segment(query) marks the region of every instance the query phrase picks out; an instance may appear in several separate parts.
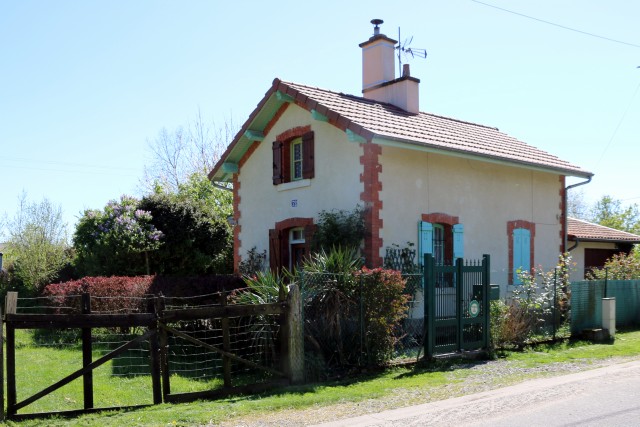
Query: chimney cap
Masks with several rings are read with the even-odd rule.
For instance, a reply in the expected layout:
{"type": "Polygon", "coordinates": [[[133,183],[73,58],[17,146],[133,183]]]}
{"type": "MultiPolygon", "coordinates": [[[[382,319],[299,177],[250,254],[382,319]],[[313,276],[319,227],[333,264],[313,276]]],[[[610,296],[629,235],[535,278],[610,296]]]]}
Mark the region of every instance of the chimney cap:
{"type": "Polygon", "coordinates": [[[374,25],[374,35],[378,35],[380,34],[380,30],[379,25],[385,22],[381,19],[373,19],[369,22],[374,25]]]}

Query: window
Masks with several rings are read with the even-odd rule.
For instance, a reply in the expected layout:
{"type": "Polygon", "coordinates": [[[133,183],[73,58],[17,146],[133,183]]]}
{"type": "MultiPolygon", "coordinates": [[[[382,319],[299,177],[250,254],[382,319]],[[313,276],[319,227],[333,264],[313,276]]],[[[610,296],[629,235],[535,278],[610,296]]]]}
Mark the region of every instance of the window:
{"type": "Polygon", "coordinates": [[[283,141],[277,140],[272,143],[273,159],[273,185],[277,185],[293,181],[304,179],[310,179],[314,177],[314,131],[309,131],[300,136],[295,136],[283,141]]]}
{"type": "Polygon", "coordinates": [[[290,252],[289,268],[292,272],[296,268],[300,267],[304,259],[306,251],[304,228],[294,228],[290,230],[289,240],[290,252]]]}
{"type": "Polygon", "coordinates": [[[291,181],[298,180],[302,179],[303,157],[302,156],[303,152],[302,139],[300,138],[296,138],[290,142],[291,160],[291,181]]]}
{"type": "MultiPolygon", "coordinates": [[[[436,265],[454,265],[456,258],[464,258],[464,243],[463,236],[464,228],[462,224],[431,223],[426,221],[419,221],[419,250],[420,262],[422,265],[424,259],[424,255],[428,253],[434,257],[436,265]]],[[[453,277],[450,275],[443,275],[437,279],[441,287],[446,287],[453,286],[453,277]]]]}

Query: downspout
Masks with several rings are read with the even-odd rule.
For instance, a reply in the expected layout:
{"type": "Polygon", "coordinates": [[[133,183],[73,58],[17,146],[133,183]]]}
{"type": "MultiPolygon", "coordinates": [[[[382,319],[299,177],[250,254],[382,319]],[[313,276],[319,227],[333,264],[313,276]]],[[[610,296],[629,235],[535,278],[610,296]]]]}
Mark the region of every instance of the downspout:
{"type": "Polygon", "coordinates": [[[575,244],[566,250],[566,252],[570,252],[577,248],[580,242],[578,238],[575,238],[575,244]]]}
{"type": "Polygon", "coordinates": [[[592,179],[592,174],[585,181],[570,185],[565,187],[565,190],[563,196],[563,204],[564,208],[563,217],[563,231],[564,229],[563,238],[563,247],[565,250],[567,252],[574,249],[578,246],[578,241],[576,238],[576,244],[571,249],[567,249],[568,230],[567,219],[567,198],[568,190],[580,186],[590,183],[592,179]]]}

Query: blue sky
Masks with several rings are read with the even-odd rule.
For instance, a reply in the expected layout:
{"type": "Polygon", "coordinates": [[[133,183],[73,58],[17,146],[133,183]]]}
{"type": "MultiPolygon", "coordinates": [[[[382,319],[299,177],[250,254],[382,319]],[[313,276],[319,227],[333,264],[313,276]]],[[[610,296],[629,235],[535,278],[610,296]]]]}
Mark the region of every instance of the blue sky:
{"type": "Polygon", "coordinates": [[[535,18],[531,19],[470,0],[432,1],[242,1],[58,1],[3,0],[0,5],[0,215],[14,216],[20,194],[25,191],[30,201],[39,201],[44,197],[61,206],[70,226],[85,208],[99,208],[122,194],[139,195],[139,180],[150,157],[147,140],[154,138],[163,127],[171,130],[194,119],[199,110],[208,122],[242,124],[276,78],[359,95],[361,91],[361,53],[358,45],[372,35],[371,18],[383,18],[382,32],[395,39],[400,26],[403,36],[413,36],[412,47],[427,49],[428,58],[411,60],[412,75],[421,79],[420,107],[423,111],[489,125],[595,173],[593,182],[583,188],[586,200],[592,203],[606,193],[627,203],[640,203],[640,92],[640,33],[638,26],[640,3],[627,1],[485,0],[488,4],[535,18]],[[583,33],[542,22],[548,21],[583,33]]]}

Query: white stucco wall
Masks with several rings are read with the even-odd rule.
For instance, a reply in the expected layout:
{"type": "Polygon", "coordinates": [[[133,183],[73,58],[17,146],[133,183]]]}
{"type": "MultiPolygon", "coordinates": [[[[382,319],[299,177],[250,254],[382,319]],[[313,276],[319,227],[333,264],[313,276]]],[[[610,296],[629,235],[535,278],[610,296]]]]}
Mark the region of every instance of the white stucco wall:
{"type": "Polygon", "coordinates": [[[383,187],[381,194],[384,208],[382,212],[383,226],[381,233],[385,247],[395,243],[403,247],[407,241],[417,245],[418,234],[417,226],[422,214],[441,213],[459,217],[459,222],[464,225],[464,255],[466,259],[480,259],[484,253],[491,255],[491,282],[501,285],[501,295],[506,295],[508,288],[508,247],[507,222],[517,220],[524,220],[535,223],[535,242],[534,265],[542,265],[545,269],[552,268],[556,264],[561,242],[560,234],[561,226],[560,192],[561,184],[558,175],[508,166],[391,147],[383,147],[381,158],[383,187]]]}
{"type": "Polygon", "coordinates": [[[295,105],[291,104],[242,167],[238,176],[240,187],[239,193],[240,197],[240,254],[243,258],[248,251],[255,246],[260,253],[264,250],[269,251],[268,238],[268,230],[273,228],[276,222],[295,217],[310,217],[317,218],[319,212],[323,210],[339,209],[351,210],[355,208],[359,200],[362,189],[360,178],[362,167],[360,160],[362,149],[359,144],[348,141],[345,133],[327,123],[314,120],[309,112],[295,105]],[[308,186],[284,190],[289,184],[277,186],[272,185],[272,141],[276,140],[276,136],[292,128],[309,125],[315,134],[314,149],[315,164],[314,178],[310,180],[308,186]],[[296,208],[291,202],[296,200],[296,208]]]}

